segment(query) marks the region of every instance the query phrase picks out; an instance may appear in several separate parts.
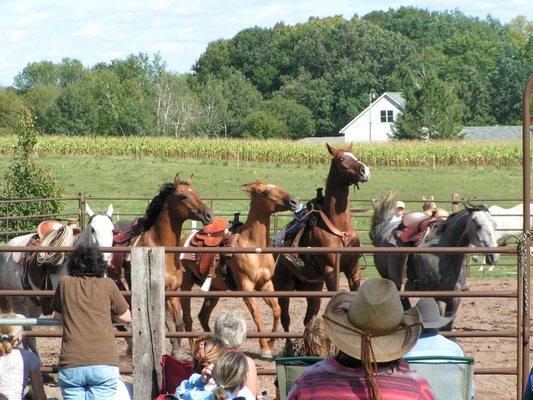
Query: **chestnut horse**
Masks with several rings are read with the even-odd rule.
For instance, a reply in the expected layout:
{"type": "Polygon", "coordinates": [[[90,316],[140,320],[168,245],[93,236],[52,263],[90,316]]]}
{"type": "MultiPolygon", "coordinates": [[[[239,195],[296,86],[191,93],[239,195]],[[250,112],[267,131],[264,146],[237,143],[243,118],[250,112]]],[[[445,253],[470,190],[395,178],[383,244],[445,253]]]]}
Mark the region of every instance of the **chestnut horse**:
{"type": "MultiPolygon", "coordinates": [[[[166,183],[161,186],[159,194],[153,198],[149,204],[145,215],[139,222],[138,226],[139,236],[133,241],[132,246],[144,246],[148,247],[159,246],[179,246],[183,223],[187,220],[196,220],[206,224],[210,223],[213,218],[211,210],[203,203],[197,191],[191,187],[191,178],[181,182],[177,175],[173,183],[166,183]]],[[[182,272],[177,263],[177,255],[173,253],[165,253],[165,291],[178,291],[182,280],[182,272]]],[[[174,297],[166,300],[166,312],[165,321],[168,330],[181,331],[183,322],[180,313],[180,304],[178,298],[174,297]]],[[[179,340],[171,339],[173,356],[179,355],[179,340]]],[[[129,284],[131,285],[128,273],[125,273],[129,284]]],[[[130,270],[127,265],[126,271],[130,270]]]]}
{"type": "MultiPolygon", "coordinates": [[[[294,211],[298,205],[298,199],[274,185],[258,181],[242,186],[249,195],[251,200],[249,213],[236,242],[235,247],[243,247],[261,248],[269,246],[270,216],[274,213],[290,210],[294,211]]],[[[245,254],[237,253],[226,259],[227,273],[234,286],[234,290],[245,291],[273,291],[274,287],[271,279],[274,273],[275,261],[272,254],[260,253],[245,254]]],[[[180,261],[185,270],[181,290],[190,291],[195,283],[202,284],[205,279],[199,272],[196,262],[182,258],[180,261]]],[[[218,298],[206,298],[198,316],[204,331],[210,331],[209,320],[211,313],[219,300],[218,298]]],[[[263,318],[255,298],[249,297],[243,299],[255,322],[258,332],[264,332],[263,318]]],[[[264,298],[264,300],[273,311],[273,332],[278,331],[280,319],[280,307],[276,298],[264,298]]],[[[192,322],[189,298],[183,298],[181,301],[185,330],[192,331],[192,322]]],[[[222,274],[218,267],[210,288],[214,290],[228,290],[227,279],[222,274]]],[[[260,339],[261,357],[271,357],[275,340],[260,339]]]]}
{"type": "MultiPolygon", "coordinates": [[[[368,181],[370,174],[369,168],[352,153],[352,146],[346,149],[334,149],[327,143],[327,148],[332,157],[330,168],[326,183],[325,195],[322,210],[317,212],[316,225],[306,227],[299,241],[299,247],[360,247],[359,237],[352,224],[349,197],[349,189],[352,184],[358,187],[359,183],[368,181]]],[[[321,291],[325,282],[328,290],[336,290],[335,268],[336,254],[310,254],[303,257],[304,266],[299,268],[293,265],[282,255],[278,259],[273,279],[275,290],[279,291],[294,290],[303,290],[321,291]]],[[[357,290],[361,282],[360,269],[358,262],[360,254],[341,254],[340,259],[340,270],[345,273],[348,280],[350,290],[357,290]]],[[[320,306],[320,298],[307,298],[307,309],[304,321],[304,326],[319,313],[320,306]]],[[[290,323],[289,306],[289,298],[280,298],[279,302],[282,310],[281,319],[284,330],[288,332],[290,323]]],[[[286,345],[290,346],[291,341],[287,340],[286,345]]]]}

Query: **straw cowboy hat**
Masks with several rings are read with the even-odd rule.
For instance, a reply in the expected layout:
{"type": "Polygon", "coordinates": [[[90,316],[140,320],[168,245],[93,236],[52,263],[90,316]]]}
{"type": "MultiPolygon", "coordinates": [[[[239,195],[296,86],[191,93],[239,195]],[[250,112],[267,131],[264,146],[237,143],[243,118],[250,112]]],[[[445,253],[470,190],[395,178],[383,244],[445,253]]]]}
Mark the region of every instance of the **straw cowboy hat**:
{"type": "Polygon", "coordinates": [[[448,312],[445,316],[441,316],[438,304],[433,298],[421,298],[415,306],[419,311],[424,329],[438,329],[443,327],[450,323],[453,320],[454,316],[453,312],[448,312]]]}
{"type": "Polygon", "coordinates": [[[421,318],[417,309],[412,308],[404,312],[397,288],[392,281],[381,278],[371,278],[363,283],[358,292],[346,292],[340,293],[333,297],[327,306],[323,316],[325,324],[326,333],[330,339],[341,351],[350,356],[363,361],[371,357],[373,362],[386,362],[398,359],[408,352],[415,344],[422,330],[421,318]]]}
{"type": "Polygon", "coordinates": [[[396,202],[396,208],[401,208],[405,209],[406,207],[404,202],[400,200],[396,202]]]}

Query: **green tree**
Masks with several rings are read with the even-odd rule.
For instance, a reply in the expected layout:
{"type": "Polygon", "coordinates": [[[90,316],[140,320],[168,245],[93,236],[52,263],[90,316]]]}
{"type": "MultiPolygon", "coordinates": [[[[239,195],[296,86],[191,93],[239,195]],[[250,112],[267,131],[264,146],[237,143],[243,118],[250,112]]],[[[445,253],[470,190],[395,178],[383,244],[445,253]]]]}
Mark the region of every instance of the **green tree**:
{"type": "Polygon", "coordinates": [[[414,79],[413,85],[404,92],[405,100],[405,107],[393,125],[392,137],[396,139],[455,139],[461,137],[462,106],[458,98],[448,86],[433,73],[426,73],[418,80],[414,79]]]}
{"type": "Polygon", "coordinates": [[[315,125],[311,111],[306,107],[291,99],[287,99],[276,93],[270,100],[266,101],[264,106],[265,110],[283,122],[287,128],[287,132],[288,138],[297,139],[315,135],[315,125]]]}
{"type": "Polygon", "coordinates": [[[22,97],[26,106],[30,108],[34,119],[35,127],[37,131],[44,134],[54,132],[55,129],[53,125],[56,121],[56,114],[51,110],[57,108],[56,102],[60,92],[60,87],[53,85],[42,85],[32,88],[31,88],[21,94],[22,97]]]}
{"type": "MultiPolygon", "coordinates": [[[[54,177],[49,170],[37,164],[34,157],[34,147],[37,141],[31,113],[27,107],[19,116],[18,140],[15,149],[15,153],[4,175],[1,192],[1,197],[8,198],[42,198],[57,197],[61,195],[61,189],[54,177]]],[[[19,216],[49,214],[60,212],[63,206],[59,200],[34,203],[19,203],[0,206],[0,214],[8,216],[19,216]]],[[[33,230],[38,223],[30,220],[10,221],[9,230],[33,230]]],[[[5,221],[0,221],[1,230],[7,227],[5,221]]]]}
{"type": "Polygon", "coordinates": [[[9,135],[15,133],[19,133],[21,128],[20,121],[20,116],[24,113],[25,109],[22,99],[17,94],[15,90],[0,88],[0,135],[9,135]]]}
{"type": "Polygon", "coordinates": [[[27,64],[23,71],[16,76],[14,81],[16,89],[25,90],[42,85],[57,85],[59,72],[57,65],[50,61],[41,61],[27,64]]]}
{"type": "Polygon", "coordinates": [[[268,139],[271,138],[286,138],[288,134],[288,128],[282,121],[275,116],[265,111],[253,111],[240,121],[239,128],[239,137],[248,138],[268,139]]]}

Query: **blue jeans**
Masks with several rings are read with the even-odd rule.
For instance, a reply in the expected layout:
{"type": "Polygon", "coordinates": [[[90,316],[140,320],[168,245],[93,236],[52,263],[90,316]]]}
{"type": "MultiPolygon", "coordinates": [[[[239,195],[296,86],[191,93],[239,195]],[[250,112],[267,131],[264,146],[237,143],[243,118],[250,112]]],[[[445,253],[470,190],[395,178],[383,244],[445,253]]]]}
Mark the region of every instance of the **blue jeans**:
{"type": "Polygon", "coordinates": [[[60,369],[58,376],[58,383],[60,387],[62,395],[65,400],[112,400],[116,393],[119,376],[119,370],[117,366],[97,365],[88,366],[60,369]]]}

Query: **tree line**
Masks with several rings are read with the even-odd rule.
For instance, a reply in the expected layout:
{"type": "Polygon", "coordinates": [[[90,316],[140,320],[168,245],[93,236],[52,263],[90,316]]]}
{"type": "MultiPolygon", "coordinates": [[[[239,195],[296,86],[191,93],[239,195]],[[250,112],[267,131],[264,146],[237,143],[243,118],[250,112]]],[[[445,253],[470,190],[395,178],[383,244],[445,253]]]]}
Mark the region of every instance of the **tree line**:
{"type": "Polygon", "coordinates": [[[468,17],[459,12],[431,12],[410,7],[403,7],[396,10],[378,11],[348,20],[342,17],[311,18],[308,22],[291,26],[280,22],[271,28],[254,27],[242,30],[231,39],[212,41],[194,65],[191,73],[181,74],[170,72],[159,55],[139,54],[86,68],[79,60],[65,58],[59,63],[44,61],[29,64],[16,76],[12,87],[0,89],[0,132],[16,132],[22,109],[30,109],[36,129],[42,133],[65,135],[96,135],[119,136],[152,135],[262,138],[279,137],[296,139],[308,136],[337,134],[340,129],[368,105],[369,95],[392,91],[403,92],[406,100],[405,113],[395,124],[394,135],[398,138],[451,138],[457,136],[463,125],[518,124],[521,118],[521,98],[524,81],[533,73],[533,26],[523,17],[517,17],[506,25],[490,17],[483,19],[468,17]]]}

